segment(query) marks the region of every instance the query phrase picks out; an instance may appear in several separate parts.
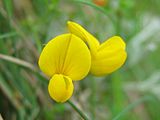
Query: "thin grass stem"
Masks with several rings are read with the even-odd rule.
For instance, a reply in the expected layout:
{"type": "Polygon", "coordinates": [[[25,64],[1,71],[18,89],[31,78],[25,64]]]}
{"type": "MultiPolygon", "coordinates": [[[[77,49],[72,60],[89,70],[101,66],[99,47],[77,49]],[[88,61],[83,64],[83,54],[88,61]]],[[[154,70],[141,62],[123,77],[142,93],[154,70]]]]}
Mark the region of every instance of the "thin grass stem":
{"type": "Polygon", "coordinates": [[[2,54],[0,54],[0,59],[5,59],[3,60],[9,61],[16,64],[26,67],[34,71],[38,70],[31,64],[23,60],[21,60],[17,58],[6,55],[2,54]]]}
{"type": "Polygon", "coordinates": [[[89,120],[87,116],[75,105],[72,101],[68,100],[67,102],[79,115],[85,120],[89,120]]]}
{"type": "Polygon", "coordinates": [[[151,97],[149,96],[145,96],[143,97],[140,99],[139,99],[133,103],[132,103],[129,105],[122,111],[117,115],[115,115],[117,116],[112,119],[114,120],[120,120],[122,116],[123,116],[129,112],[130,110],[143,103],[144,102],[151,100],[151,97]]]}

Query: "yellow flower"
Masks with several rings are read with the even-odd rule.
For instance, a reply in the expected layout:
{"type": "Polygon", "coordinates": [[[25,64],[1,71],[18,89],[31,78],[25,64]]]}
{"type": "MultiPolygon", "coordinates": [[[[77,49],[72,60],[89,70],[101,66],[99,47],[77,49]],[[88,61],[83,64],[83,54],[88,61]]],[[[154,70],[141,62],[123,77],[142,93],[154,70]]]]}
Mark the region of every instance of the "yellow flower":
{"type": "Polygon", "coordinates": [[[81,38],[88,46],[90,50],[92,59],[91,62],[91,73],[97,76],[100,76],[108,74],[116,70],[121,67],[124,63],[126,59],[127,55],[126,51],[125,50],[126,46],[124,42],[121,37],[117,36],[114,36],[105,41],[104,43],[100,44],[98,40],[92,35],[88,32],[81,26],[78,24],[74,22],[69,21],[68,24],[69,31],[73,34],[81,38]]]}
{"type": "Polygon", "coordinates": [[[78,37],[72,34],[63,34],[56,37],[47,43],[42,52],[39,59],[39,65],[41,70],[47,75],[51,78],[49,82],[48,89],[50,95],[55,101],[60,102],[64,102],[70,98],[73,92],[74,87],[72,81],[73,80],[80,80],[84,78],[88,73],[90,69],[91,63],[91,57],[90,52],[85,43],[78,37]]]}

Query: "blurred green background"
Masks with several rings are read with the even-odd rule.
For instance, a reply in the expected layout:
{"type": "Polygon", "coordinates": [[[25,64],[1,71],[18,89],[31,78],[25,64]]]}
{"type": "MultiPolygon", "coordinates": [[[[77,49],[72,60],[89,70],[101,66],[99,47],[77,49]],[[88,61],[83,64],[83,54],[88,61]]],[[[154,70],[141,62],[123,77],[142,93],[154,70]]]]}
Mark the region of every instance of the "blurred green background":
{"type": "Polygon", "coordinates": [[[0,112],[4,120],[81,120],[80,116],[73,110],[70,105],[66,103],[62,104],[56,103],[49,97],[47,89],[48,81],[47,79],[40,71],[37,64],[38,58],[41,51],[45,44],[52,38],[60,34],[68,32],[66,24],[69,19],[80,24],[97,37],[101,42],[114,35],[120,35],[125,41],[127,45],[128,58],[124,66],[117,71],[107,76],[98,78],[90,75],[84,80],[75,83],[75,88],[74,93],[71,99],[90,119],[95,120],[160,120],[160,36],[160,0],[108,0],[101,5],[94,1],[90,0],[0,0],[0,112]]]}

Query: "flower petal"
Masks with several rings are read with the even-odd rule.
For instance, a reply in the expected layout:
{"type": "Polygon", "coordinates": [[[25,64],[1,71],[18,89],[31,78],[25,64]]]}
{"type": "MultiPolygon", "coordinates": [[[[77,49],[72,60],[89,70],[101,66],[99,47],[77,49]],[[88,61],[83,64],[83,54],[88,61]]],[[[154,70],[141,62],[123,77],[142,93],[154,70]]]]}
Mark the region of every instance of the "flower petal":
{"type": "Polygon", "coordinates": [[[109,39],[105,42],[102,44],[101,45],[95,58],[92,59],[91,72],[93,74],[99,76],[103,75],[108,74],[116,70],[121,67],[124,63],[126,59],[127,55],[126,51],[125,50],[125,44],[123,40],[119,37],[117,36],[115,36],[109,39]]]}
{"type": "Polygon", "coordinates": [[[81,26],[78,24],[74,22],[68,21],[67,23],[69,31],[75,35],[79,37],[84,41],[87,42],[88,45],[91,51],[91,53],[95,54],[95,53],[99,46],[100,45],[98,40],[91,34],[87,31],[81,26]]]}
{"type": "Polygon", "coordinates": [[[57,102],[64,102],[68,100],[72,95],[74,87],[72,82],[71,78],[68,77],[60,74],[55,74],[51,79],[49,82],[48,89],[50,95],[52,99],[53,99],[57,102]]]}
{"type": "Polygon", "coordinates": [[[62,34],[64,35],[60,35],[50,41],[44,48],[40,56],[39,63],[39,65],[42,71],[49,76],[53,76],[55,74],[62,74],[68,76],[73,80],[79,80],[85,77],[88,73],[90,69],[91,61],[91,56],[88,48],[84,42],[78,37],[72,34],[62,34]]]}

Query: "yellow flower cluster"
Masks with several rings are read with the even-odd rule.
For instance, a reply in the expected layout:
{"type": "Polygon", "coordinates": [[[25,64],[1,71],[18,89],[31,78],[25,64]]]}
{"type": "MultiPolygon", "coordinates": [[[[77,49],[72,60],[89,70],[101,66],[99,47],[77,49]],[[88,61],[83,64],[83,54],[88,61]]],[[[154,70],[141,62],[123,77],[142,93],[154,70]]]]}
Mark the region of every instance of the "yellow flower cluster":
{"type": "Polygon", "coordinates": [[[45,47],[44,48],[40,56],[39,61],[39,66],[42,71],[51,78],[49,82],[48,89],[50,95],[55,101],[60,102],[64,102],[68,100],[72,95],[74,87],[72,81],[80,80],[84,78],[89,72],[90,71],[93,75],[100,76],[108,74],[116,70],[120,67],[122,66],[126,59],[127,55],[125,49],[125,44],[123,40],[119,36],[115,36],[105,41],[104,43],[100,44],[98,40],[81,26],[74,22],[70,22],[70,21],[67,23],[70,33],[60,35],[49,41],[45,47]]]}

